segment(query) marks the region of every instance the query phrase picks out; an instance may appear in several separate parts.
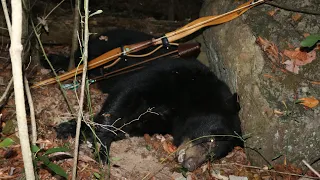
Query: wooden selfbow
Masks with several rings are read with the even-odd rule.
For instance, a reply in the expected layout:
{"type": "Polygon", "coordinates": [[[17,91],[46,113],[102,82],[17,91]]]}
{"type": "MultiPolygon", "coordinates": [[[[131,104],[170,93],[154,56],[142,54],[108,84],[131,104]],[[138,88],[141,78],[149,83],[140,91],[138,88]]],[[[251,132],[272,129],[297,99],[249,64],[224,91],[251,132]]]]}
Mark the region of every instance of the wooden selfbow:
{"type": "MultiPolygon", "coordinates": [[[[215,25],[221,24],[232,20],[236,18],[244,13],[251,8],[255,6],[264,2],[266,0],[257,0],[259,1],[250,0],[233,10],[223,14],[215,16],[208,16],[199,18],[176,30],[165,34],[165,35],[159,38],[153,39],[135,44],[127,45],[113,49],[92,60],[88,62],[88,70],[90,70],[110,62],[113,61],[118,60],[120,56],[125,55],[153,46],[160,45],[165,43],[170,43],[187,36],[197,31],[202,28],[215,25]]],[[[58,80],[63,81],[70,78],[82,73],[83,69],[82,64],[76,68],[67,72],[67,73],[61,75],[54,78],[51,78],[37,83],[32,86],[33,88],[54,83],[58,80]]]]}

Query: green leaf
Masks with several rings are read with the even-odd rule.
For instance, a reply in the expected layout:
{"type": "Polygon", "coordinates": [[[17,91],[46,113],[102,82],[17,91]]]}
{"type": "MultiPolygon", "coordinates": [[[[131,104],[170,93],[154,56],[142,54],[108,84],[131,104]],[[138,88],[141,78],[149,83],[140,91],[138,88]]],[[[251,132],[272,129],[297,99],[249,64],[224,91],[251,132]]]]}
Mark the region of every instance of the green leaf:
{"type": "Polygon", "coordinates": [[[319,40],[320,42],[320,34],[313,34],[315,35],[310,35],[305,38],[305,40],[304,40],[299,44],[303,47],[311,47],[315,45],[319,40]]]}
{"type": "Polygon", "coordinates": [[[5,138],[4,140],[0,142],[0,148],[3,148],[11,146],[14,142],[11,138],[5,138]]]}
{"type": "Polygon", "coordinates": [[[47,163],[49,164],[45,164],[48,168],[58,175],[59,175],[66,178],[66,179],[68,178],[67,173],[63,170],[65,169],[63,169],[59,166],[58,165],[51,162],[47,163]]]}
{"type": "Polygon", "coordinates": [[[50,163],[50,161],[48,157],[46,156],[38,156],[37,158],[41,161],[46,165],[50,163]]]}
{"type": "Polygon", "coordinates": [[[42,161],[44,164],[46,166],[56,174],[66,178],[66,179],[68,178],[66,172],[59,166],[51,162],[47,156],[39,156],[38,159],[42,161]]]}
{"type": "Polygon", "coordinates": [[[149,145],[146,145],[146,149],[149,151],[153,150],[151,149],[153,148],[149,145]]]}
{"type": "Polygon", "coordinates": [[[102,178],[101,177],[99,173],[95,172],[94,171],[94,176],[98,179],[102,178]]]}
{"type": "Polygon", "coordinates": [[[40,151],[41,149],[36,145],[31,145],[31,149],[32,153],[36,153],[40,151]]]}
{"type": "Polygon", "coordinates": [[[69,151],[69,149],[65,147],[53,147],[55,148],[51,148],[47,150],[47,151],[43,154],[46,155],[58,152],[65,152],[69,151]]]}

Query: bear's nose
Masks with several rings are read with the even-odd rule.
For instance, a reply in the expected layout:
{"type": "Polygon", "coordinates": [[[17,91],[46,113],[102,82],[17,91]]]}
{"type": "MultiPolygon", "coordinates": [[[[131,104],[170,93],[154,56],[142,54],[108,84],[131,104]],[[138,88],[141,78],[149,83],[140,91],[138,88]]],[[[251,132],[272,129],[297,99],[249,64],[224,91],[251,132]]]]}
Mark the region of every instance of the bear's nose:
{"type": "Polygon", "coordinates": [[[182,166],[187,169],[189,170],[187,171],[192,171],[196,169],[197,165],[196,167],[196,162],[194,158],[189,158],[183,162],[182,166]]]}

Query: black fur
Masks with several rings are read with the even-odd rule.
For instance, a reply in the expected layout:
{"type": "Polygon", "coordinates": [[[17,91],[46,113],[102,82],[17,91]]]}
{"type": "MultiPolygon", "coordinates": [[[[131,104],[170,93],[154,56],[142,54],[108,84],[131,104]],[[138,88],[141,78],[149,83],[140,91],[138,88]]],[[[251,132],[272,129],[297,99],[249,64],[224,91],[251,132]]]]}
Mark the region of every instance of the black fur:
{"type": "MultiPolygon", "coordinates": [[[[172,134],[174,138],[174,145],[179,146],[186,140],[192,140],[207,135],[241,135],[240,121],[238,116],[239,106],[236,100],[236,95],[231,93],[226,84],[218,79],[210,70],[195,59],[183,60],[185,59],[162,59],[139,71],[128,77],[124,80],[117,82],[110,91],[107,101],[104,104],[102,110],[98,113],[94,119],[95,122],[103,125],[111,125],[114,127],[109,127],[113,132],[97,126],[96,133],[101,141],[110,149],[111,142],[122,139],[126,137],[125,133],[131,136],[142,136],[146,133],[152,134],[156,133],[165,134],[172,134]],[[145,114],[136,120],[140,115],[147,111],[148,108],[153,108],[151,112],[145,114]],[[117,128],[122,127],[121,131],[117,128]]],[[[199,139],[193,143],[196,148],[195,152],[206,151],[200,157],[192,156],[187,156],[182,165],[192,171],[206,160],[208,154],[213,152],[216,158],[223,157],[236,146],[242,146],[243,142],[240,139],[232,137],[215,137],[215,146],[209,151],[203,147],[210,149],[210,138],[199,139]]],[[[63,138],[74,134],[75,124],[70,122],[59,125],[57,130],[58,137],[63,138]]]]}

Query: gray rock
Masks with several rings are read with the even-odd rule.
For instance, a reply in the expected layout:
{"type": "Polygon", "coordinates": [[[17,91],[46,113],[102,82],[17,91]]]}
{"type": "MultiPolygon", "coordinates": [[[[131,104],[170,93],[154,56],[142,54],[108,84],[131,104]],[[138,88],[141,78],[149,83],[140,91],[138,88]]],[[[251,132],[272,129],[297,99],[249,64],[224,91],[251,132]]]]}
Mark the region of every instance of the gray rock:
{"type": "MultiPolygon", "coordinates": [[[[311,162],[320,157],[320,106],[307,110],[301,105],[294,103],[299,98],[309,96],[320,97],[320,86],[311,84],[309,80],[320,81],[319,60],[319,52],[316,60],[309,64],[302,66],[298,74],[284,73],[273,65],[265,52],[257,44],[255,39],[259,36],[273,43],[279,48],[279,52],[289,48],[288,44],[298,47],[303,38],[303,33],[319,33],[320,18],[313,15],[303,14],[300,19],[294,21],[291,16],[297,13],[280,9],[272,17],[267,13],[277,8],[264,4],[251,9],[240,17],[227,23],[206,29],[203,34],[210,66],[215,73],[240,95],[240,102],[242,106],[241,117],[244,134],[251,134],[251,138],[246,141],[246,146],[251,147],[245,149],[249,159],[254,165],[268,165],[272,160],[280,155],[285,155],[290,163],[302,166],[301,159],[311,162]],[[274,110],[281,111],[283,115],[273,114],[274,110]],[[270,75],[269,78],[263,75],[270,75]]],[[[221,14],[233,9],[239,5],[233,1],[217,0],[205,0],[200,14],[204,16],[221,14]]],[[[300,1],[284,0],[275,2],[299,10],[306,10],[320,12],[320,1],[316,0],[300,1]]],[[[313,164],[316,169],[320,169],[320,162],[313,164]]],[[[272,162],[283,163],[283,157],[272,162]]]]}

